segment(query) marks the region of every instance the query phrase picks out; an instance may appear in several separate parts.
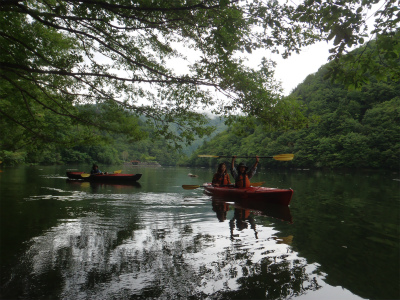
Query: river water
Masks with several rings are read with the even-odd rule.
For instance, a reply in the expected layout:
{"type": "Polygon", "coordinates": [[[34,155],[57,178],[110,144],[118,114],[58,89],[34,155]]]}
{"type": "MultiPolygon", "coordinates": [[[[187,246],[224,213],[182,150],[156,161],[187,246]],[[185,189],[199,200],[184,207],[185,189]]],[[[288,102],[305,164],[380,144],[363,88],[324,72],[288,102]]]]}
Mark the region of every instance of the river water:
{"type": "Polygon", "coordinates": [[[123,173],[143,173],[138,185],[94,185],[87,182],[68,181],[65,174],[67,170],[90,170],[90,166],[33,167],[3,168],[0,174],[0,247],[1,299],[399,299],[400,175],[392,172],[317,171],[307,170],[273,170],[260,168],[252,182],[266,181],[265,186],[294,189],[294,194],[289,209],[277,209],[239,206],[233,202],[222,202],[205,195],[202,189],[182,190],[182,184],[199,184],[210,181],[214,170],[201,168],[142,168],[130,166],[109,166],[101,168],[111,171],[123,168],[123,173]],[[189,172],[199,177],[188,177],[189,172]]]}

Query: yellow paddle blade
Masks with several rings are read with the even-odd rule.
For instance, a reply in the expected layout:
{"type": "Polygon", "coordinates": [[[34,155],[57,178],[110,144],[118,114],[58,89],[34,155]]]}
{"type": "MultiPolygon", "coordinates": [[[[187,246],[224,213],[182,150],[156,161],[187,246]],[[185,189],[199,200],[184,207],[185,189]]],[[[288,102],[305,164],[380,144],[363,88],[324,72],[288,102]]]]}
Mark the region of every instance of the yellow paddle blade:
{"type": "Polygon", "coordinates": [[[90,183],[86,181],[87,182],[83,182],[81,185],[81,187],[88,188],[86,187],[90,187],[90,183]]]}
{"type": "Polygon", "coordinates": [[[200,187],[200,185],[182,185],[182,188],[188,190],[190,190],[195,189],[200,187]]]}
{"type": "Polygon", "coordinates": [[[118,170],[114,171],[114,174],[119,174],[123,171],[121,170],[118,170]]]}
{"type": "Polygon", "coordinates": [[[294,154],[281,154],[273,156],[273,159],[280,161],[289,161],[293,159],[294,158],[294,154]]]}
{"type": "Polygon", "coordinates": [[[256,183],[251,183],[250,186],[256,187],[261,186],[266,182],[254,182],[256,183]]]}
{"type": "Polygon", "coordinates": [[[87,178],[85,177],[90,177],[90,174],[86,173],[82,173],[84,174],[81,174],[81,177],[87,178]]]}

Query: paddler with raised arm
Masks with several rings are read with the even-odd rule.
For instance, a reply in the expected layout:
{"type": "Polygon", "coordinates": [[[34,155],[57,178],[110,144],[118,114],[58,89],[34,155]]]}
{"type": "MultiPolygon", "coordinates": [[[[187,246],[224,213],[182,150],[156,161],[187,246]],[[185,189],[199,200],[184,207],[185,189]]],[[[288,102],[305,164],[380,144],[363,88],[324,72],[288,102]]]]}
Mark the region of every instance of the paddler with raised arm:
{"type": "Polygon", "coordinates": [[[252,168],[249,171],[245,163],[241,162],[238,166],[237,169],[234,164],[237,156],[236,155],[232,157],[231,171],[232,175],[235,180],[235,187],[242,188],[250,187],[250,180],[254,175],[256,172],[257,166],[259,162],[259,158],[260,157],[256,156],[256,161],[252,168]]]}

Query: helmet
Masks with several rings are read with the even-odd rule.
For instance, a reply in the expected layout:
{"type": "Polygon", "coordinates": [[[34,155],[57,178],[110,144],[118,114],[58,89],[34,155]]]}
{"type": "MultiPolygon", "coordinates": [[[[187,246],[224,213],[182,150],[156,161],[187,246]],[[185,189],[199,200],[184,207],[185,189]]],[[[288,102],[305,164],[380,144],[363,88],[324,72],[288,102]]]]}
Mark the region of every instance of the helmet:
{"type": "Polygon", "coordinates": [[[240,162],[242,163],[239,163],[238,168],[243,167],[245,167],[246,171],[247,171],[248,168],[244,162],[240,162]]]}

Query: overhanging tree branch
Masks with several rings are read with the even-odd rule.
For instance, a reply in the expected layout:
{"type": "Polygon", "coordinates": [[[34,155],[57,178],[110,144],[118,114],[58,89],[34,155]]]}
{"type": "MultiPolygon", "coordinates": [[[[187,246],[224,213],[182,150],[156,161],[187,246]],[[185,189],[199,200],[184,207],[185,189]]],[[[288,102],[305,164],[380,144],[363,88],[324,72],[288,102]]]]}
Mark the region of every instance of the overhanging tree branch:
{"type": "MultiPolygon", "coordinates": [[[[338,57],[350,47],[362,43],[362,29],[366,18],[359,9],[361,4],[369,6],[376,0],[322,1],[305,0],[297,6],[276,1],[231,1],[209,0],[189,2],[183,0],[143,2],[117,0],[113,1],[88,0],[70,1],[27,0],[17,1],[6,0],[0,3],[0,87],[5,95],[4,103],[25,103],[16,97],[19,88],[36,99],[35,104],[60,117],[70,118],[70,106],[91,103],[119,108],[121,112],[128,109],[135,115],[145,115],[156,122],[174,122],[186,129],[187,137],[202,133],[204,128],[198,118],[196,108],[205,107],[228,117],[239,112],[274,123],[272,119],[264,115],[280,116],[279,110],[284,110],[278,90],[273,78],[273,65],[262,63],[260,67],[251,69],[244,66],[243,53],[250,53],[261,48],[265,53],[280,52],[285,57],[316,41],[332,39],[338,41],[332,53],[338,57]],[[178,70],[184,58],[185,68],[178,70]],[[230,106],[235,110],[217,109],[230,106]],[[182,117],[185,112],[188,116],[187,121],[182,117]],[[192,128],[186,126],[192,120],[192,128]]],[[[392,34],[396,24],[394,0],[387,0],[378,20],[377,33],[392,34]]],[[[380,53],[374,57],[384,57],[388,72],[395,73],[396,58],[386,59],[399,52],[396,46],[378,35],[381,43],[380,53]]],[[[16,120],[19,109],[14,112],[6,104],[0,107],[16,120]]],[[[170,136],[164,126],[158,132],[170,136]]],[[[87,127],[85,120],[74,119],[87,127]]],[[[34,107],[24,107],[34,113],[34,107]]],[[[99,128],[107,127],[103,125],[93,124],[99,128]]],[[[356,73],[355,80],[361,80],[356,73]]]]}

